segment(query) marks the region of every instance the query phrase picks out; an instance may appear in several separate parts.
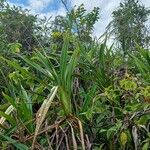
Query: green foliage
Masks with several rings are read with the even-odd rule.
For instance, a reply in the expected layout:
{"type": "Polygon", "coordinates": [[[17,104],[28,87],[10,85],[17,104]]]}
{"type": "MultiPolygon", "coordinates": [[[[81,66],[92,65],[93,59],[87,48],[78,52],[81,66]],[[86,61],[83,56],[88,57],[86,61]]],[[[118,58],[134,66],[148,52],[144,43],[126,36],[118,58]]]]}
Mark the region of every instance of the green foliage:
{"type": "MultiPolygon", "coordinates": [[[[150,55],[149,50],[144,48],[135,40],[137,43],[135,46],[136,50],[131,53],[128,52],[128,57],[124,58],[121,49],[117,50],[112,45],[108,47],[107,42],[109,39],[107,35],[103,41],[93,40],[91,36],[94,24],[98,18],[98,8],[93,8],[95,9],[88,14],[82,5],[67,13],[66,17],[56,17],[54,21],[50,26],[50,29],[46,29],[48,24],[42,27],[42,23],[50,23],[45,19],[39,21],[36,30],[33,26],[35,17],[29,15],[20,13],[20,9],[12,8],[4,11],[2,21],[6,21],[6,26],[8,23],[8,18],[15,19],[11,26],[15,25],[20,26],[21,19],[31,21],[31,35],[29,35],[32,39],[32,32],[39,42],[36,47],[30,43],[34,47],[32,53],[28,54],[23,51],[27,48],[23,43],[24,36],[28,36],[22,32],[24,28],[19,32],[19,36],[22,35],[20,40],[18,40],[18,34],[14,33],[15,41],[11,40],[10,34],[12,32],[12,28],[8,26],[10,33],[5,32],[8,36],[0,46],[0,49],[6,49],[0,55],[1,64],[0,68],[2,77],[0,80],[1,89],[0,118],[0,149],[19,149],[23,150],[32,149],[74,149],[112,150],[121,149],[119,150],[131,149],[129,150],[141,149],[145,150],[149,149],[150,141],[150,131],[149,127],[150,119],[150,87],[149,83],[150,79],[149,73],[150,59],[150,55]],[[17,23],[14,15],[8,16],[14,11],[18,19],[17,23]]],[[[124,4],[120,10],[124,12],[124,4]]],[[[129,42],[127,47],[131,46],[129,42]]]]}
{"type": "Polygon", "coordinates": [[[136,51],[136,44],[141,45],[139,46],[147,48],[148,44],[149,46],[150,38],[148,33],[148,29],[145,24],[150,14],[150,10],[146,8],[137,0],[124,0],[124,1],[120,3],[120,5],[117,10],[116,9],[113,13],[113,20],[111,24],[113,26],[112,28],[112,32],[115,33],[116,38],[120,45],[120,47],[123,51],[125,55],[129,52],[136,51]]]}
{"type": "Polygon", "coordinates": [[[144,80],[144,82],[145,82],[149,83],[150,81],[150,51],[146,49],[144,49],[140,47],[138,47],[137,53],[133,55],[129,54],[131,58],[130,62],[131,60],[132,62],[135,67],[135,69],[139,72],[137,73],[141,73],[138,75],[141,75],[144,80]]]}
{"type": "Polygon", "coordinates": [[[8,46],[10,49],[12,53],[19,53],[22,46],[20,43],[12,43],[8,44],[8,46]]]}
{"type": "Polygon", "coordinates": [[[53,26],[52,31],[54,38],[53,36],[53,41],[56,42],[57,40],[57,44],[62,41],[61,40],[60,36],[63,32],[67,31],[76,35],[82,41],[88,43],[93,40],[92,39],[91,35],[94,27],[94,25],[99,18],[99,8],[97,7],[94,8],[91,12],[87,13],[85,8],[83,4],[78,7],[74,7],[71,11],[67,12],[67,15],[65,17],[59,16],[57,16],[53,22],[53,26]]]}
{"type": "Polygon", "coordinates": [[[29,15],[27,10],[22,10],[21,8],[15,7],[11,7],[7,4],[5,2],[2,9],[0,12],[0,20],[1,24],[0,26],[1,42],[2,40],[5,44],[4,47],[0,47],[2,48],[6,51],[5,46],[10,43],[14,43],[16,42],[21,43],[25,51],[26,50],[31,51],[33,47],[33,43],[36,44],[35,41],[34,34],[33,36],[35,25],[36,17],[29,15]]]}

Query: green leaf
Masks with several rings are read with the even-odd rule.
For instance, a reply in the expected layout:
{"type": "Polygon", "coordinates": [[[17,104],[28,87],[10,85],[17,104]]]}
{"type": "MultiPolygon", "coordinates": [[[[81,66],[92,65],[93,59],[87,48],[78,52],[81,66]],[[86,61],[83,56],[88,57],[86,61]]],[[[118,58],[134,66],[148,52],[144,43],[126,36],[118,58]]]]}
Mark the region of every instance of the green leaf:
{"type": "Polygon", "coordinates": [[[60,61],[60,79],[62,80],[59,80],[63,83],[61,83],[64,87],[66,82],[67,82],[66,79],[65,74],[67,66],[67,53],[69,44],[69,40],[66,34],[64,37],[64,41],[63,45],[62,50],[60,61]]]}
{"type": "Polygon", "coordinates": [[[1,135],[1,136],[13,145],[20,150],[29,150],[29,148],[25,145],[21,143],[20,143],[17,141],[5,135],[1,135]]]}
{"type": "MultiPolygon", "coordinates": [[[[6,120],[8,120],[13,125],[15,125],[16,123],[15,121],[14,118],[9,115],[9,114],[7,114],[1,111],[0,111],[0,115],[2,118],[0,118],[0,122],[1,122],[1,120],[4,120],[2,118],[6,118],[6,120]]],[[[3,122],[3,121],[2,122],[3,122]]]]}
{"type": "Polygon", "coordinates": [[[127,142],[128,138],[126,132],[121,132],[120,137],[120,141],[123,147],[124,146],[125,146],[127,142]]]}
{"type": "Polygon", "coordinates": [[[8,44],[8,46],[12,52],[17,53],[19,53],[22,46],[20,43],[12,43],[8,44]]]}
{"type": "Polygon", "coordinates": [[[144,144],[142,148],[142,150],[148,150],[149,148],[149,142],[148,142],[144,144]]]}
{"type": "Polygon", "coordinates": [[[71,100],[69,96],[66,92],[64,88],[63,90],[63,87],[59,87],[60,93],[60,100],[62,104],[65,114],[67,115],[71,114],[72,110],[71,112],[71,100]]]}
{"type": "Polygon", "coordinates": [[[2,93],[4,97],[10,104],[16,108],[17,108],[17,105],[14,99],[2,92],[2,93]]]}

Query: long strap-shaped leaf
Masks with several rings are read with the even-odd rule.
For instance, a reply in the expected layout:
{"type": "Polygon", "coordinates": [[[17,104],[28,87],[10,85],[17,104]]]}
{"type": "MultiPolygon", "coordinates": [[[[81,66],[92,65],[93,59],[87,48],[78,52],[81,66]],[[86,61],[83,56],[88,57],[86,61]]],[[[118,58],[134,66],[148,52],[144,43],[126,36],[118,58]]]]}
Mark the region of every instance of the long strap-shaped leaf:
{"type": "Polygon", "coordinates": [[[13,139],[12,138],[2,134],[2,136],[0,133],[0,137],[1,136],[5,139],[10,143],[15,146],[18,150],[29,150],[29,148],[25,145],[13,139]]]}
{"type": "Polygon", "coordinates": [[[2,116],[0,119],[0,124],[2,124],[6,121],[4,120],[7,120],[14,124],[16,123],[12,117],[10,115],[12,111],[14,111],[15,108],[11,105],[10,105],[5,112],[5,113],[1,111],[0,112],[0,116],[2,116]]]}
{"type": "Polygon", "coordinates": [[[48,88],[50,88],[48,84],[44,81],[34,75],[33,74],[22,67],[21,66],[18,62],[6,59],[4,57],[0,57],[0,59],[1,59],[7,62],[7,64],[11,66],[19,71],[23,74],[37,81],[42,84],[48,88]]]}
{"type": "Polygon", "coordinates": [[[37,136],[40,128],[45,118],[49,108],[57,92],[58,87],[56,86],[52,88],[50,93],[47,99],[45,99],[42,105],[38,111],[37,113],[36,126],[34,137],[31,150],[35,149],[34,148],[34,146],[36,139],[37,136]]]}

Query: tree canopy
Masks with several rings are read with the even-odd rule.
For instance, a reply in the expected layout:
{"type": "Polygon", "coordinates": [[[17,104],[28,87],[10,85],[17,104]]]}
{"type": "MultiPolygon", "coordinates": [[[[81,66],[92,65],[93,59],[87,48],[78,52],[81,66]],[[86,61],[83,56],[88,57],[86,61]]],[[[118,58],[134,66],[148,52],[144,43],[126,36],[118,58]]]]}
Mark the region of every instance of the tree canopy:
{"type": "Polygon", "coordinates": [[[127,51],[130,52],[136,50],[136,44],[142,47],[145,47],[149,45],[150,43],[150,37],[148,32],[148,28],[146,26],[146,21],[147,21],[150,14],[150,9],[144,7],[143,4],[139,3],[141,2],[137,0],[126,0],[122,2],[121,1],[120,5],[117,10],[113,11],[112,16],[113,16],[112,27],[113,32],[118,41],[120,45],[125,54],[127,51]]]}

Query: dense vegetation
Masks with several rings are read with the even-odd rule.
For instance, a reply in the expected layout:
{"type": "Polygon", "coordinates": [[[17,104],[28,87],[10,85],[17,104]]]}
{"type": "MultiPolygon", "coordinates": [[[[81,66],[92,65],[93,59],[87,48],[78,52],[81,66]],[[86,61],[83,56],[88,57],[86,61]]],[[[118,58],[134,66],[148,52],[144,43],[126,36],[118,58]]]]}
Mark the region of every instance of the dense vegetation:
{"type": "Polygon", "coordinates": [[[133,0],[125,0],[112,14],[113,20],[108,26],[106,31],[100,39],[94,39],[92,36],[94,25],[99,18],[99,8],[94,8],[91,12],[87,12],[83,5],[69,9],[65,17],[58,16],[52,21],[49,19],[41,19],[36,16],[31,15],[29,11],[16,7],[10,7],[5,1],[1,0],[0,3],[0,99],[0,150],[26,150],[30,149],[49,150],[110,150],[148,150],[150,146],[150,53],[149,49],[150,43],[150,37],[148,28],[146,25],[150,12],[150,10],[144,7],[139,1],[133,0]],[[106,44],[110,37],[114,35],[114,44],[110,45],[106,44]]]}

